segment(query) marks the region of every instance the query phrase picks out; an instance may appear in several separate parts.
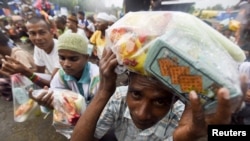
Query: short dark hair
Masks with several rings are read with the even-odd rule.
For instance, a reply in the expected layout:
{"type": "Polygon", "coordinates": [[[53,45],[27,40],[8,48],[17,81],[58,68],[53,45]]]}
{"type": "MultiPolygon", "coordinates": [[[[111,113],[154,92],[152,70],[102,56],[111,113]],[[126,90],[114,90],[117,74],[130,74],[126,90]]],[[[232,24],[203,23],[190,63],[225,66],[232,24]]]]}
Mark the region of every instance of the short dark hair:
{"type": "Polygon", "coordinates": [[[66,21],[66,18],[63,16],[58,16],[58,18],[57,16],[55,20],[59,21],[58,22],[63,24],[64,26],[67,22],[66,21]]]}
{"type": "Polygon", "coordinates": [[[0,29],[0,46],[8,46],[8,44],[9,40],[10,40],[6,34],[4,34],[0,29]]]}
{"type": "Polygon", "coordinates": [[[85,12],[81,11],[78,11],[78,15],[79,14],[83,16],[85,16],[85,12]]]}
{"type": "Polygon", "coordinates": [[[72,13],[68,15],[67,18],[67,19],[76,23],[78,23],[77,17],[75,13],[72,13]]]}
{"type": "Polygon", "coordinates": [[[49,30],[51,28],[51,26],[50,22],[45,19],[44,17],[38,16],[34,16],[28,20],[26,24],[28,23],[35,24],[41,21],[45,21],[44,22],[47,26],[49,30]]]}

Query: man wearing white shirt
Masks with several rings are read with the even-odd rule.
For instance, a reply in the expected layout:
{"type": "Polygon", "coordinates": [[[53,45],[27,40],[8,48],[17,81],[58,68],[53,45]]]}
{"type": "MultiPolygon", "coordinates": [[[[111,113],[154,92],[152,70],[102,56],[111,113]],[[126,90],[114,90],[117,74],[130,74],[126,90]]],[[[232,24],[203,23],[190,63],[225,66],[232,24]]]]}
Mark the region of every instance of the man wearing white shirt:
{"type": "Polygon", "coordinates": [[[45,79],[38,76],[37,73],[47,73],[52,76],[51,79],[58,70],[60,68],[59,59],[56,46],[57,44],[57,40],[53,38],[53,34],[51,29],[51,25],[45,20],[43,18],[37,17],[32,17],[26,24],[27,32],[32,43],[35,45],[34,50],[34,55],[33,55],[35,66],[36,64],[36,69],[35,71],[31,70],[24,65],[20,60],[16,60],[13,58],[8,57],[6,61],[5,62],[5,66],[8,67],[9,72],[7,73],[11,74],[20,73],[25,76],[29,78],[33,82],[41,87],[48,86],[50,86],[50,80],[45,79]]]}
{"type": "Polygon", "coordinates": [[[67,24],[68,30],[64,32],[67,33],[76,33],[83,36],[87,41],[89,41],[86,35],[84,30],[78,27],[78,21],[77,17],[75,13],[73,13],[67,16],[67,24]]]}

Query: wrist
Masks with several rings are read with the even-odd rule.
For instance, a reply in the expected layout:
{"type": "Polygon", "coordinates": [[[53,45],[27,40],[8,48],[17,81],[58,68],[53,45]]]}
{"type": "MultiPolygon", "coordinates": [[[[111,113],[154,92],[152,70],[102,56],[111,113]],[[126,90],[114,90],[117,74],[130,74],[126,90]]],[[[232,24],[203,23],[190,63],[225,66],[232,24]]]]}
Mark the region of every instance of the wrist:
{"type": "Polygon", "coordinates": [[[25,69],[23,73],[22,71],[21,74],[29,78],[34,74],[29,68],[29,70],[25,69]]]}
{"type": "Polygon", "coordinates": [[[41,81],[40,82],[41,78],[39,76],[34,73],[32,73],[32,74],[29,78],[31,81],[38,85],[40,85],[41,81]]]}
{"type": "Polygon", "coordinates": [[[33,72],[32,75],[31,74],[28,78],[31,80],[33,80],[36,76],[33,72]]]}
{"type": "Polygon", "coordinates": [[[114,92],[108,91],[104,89],[99,89],[96,94],[100,96],[99,97],[104,99],[108,99],[112,96],[114,92]]]}

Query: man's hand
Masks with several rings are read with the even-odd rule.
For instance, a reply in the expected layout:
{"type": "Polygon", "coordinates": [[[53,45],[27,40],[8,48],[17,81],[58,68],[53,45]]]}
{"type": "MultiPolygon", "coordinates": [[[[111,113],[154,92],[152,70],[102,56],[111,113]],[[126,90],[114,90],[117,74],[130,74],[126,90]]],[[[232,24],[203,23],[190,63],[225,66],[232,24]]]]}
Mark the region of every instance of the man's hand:
{"type": "Polygon", "coordinates": [[[44,106],[48,108],[53,109],[53,91],[49,91],[48,89],[49,88],[45,86],[44,89],[44,91],[42,93],[35,97],[32,93],[33,93],[33,89],[30,89],[29,92],[29,97],[35,101],[39,103],[37,104],[44,106]]]}
{"type": "MultiPolygon", "coordinates": [[[[20,73],[24,75],[28,74],[27,73],[27,70],[30,70],[19,61],[15,59],[10,57],[11,56],[7,56],[5,57],[6,59],[7,60],[3,59],[2,60],[2,72],[3,70],[6,74],[11,75],[16,73],[20,73]]],[[[31,74],[33,73],[31,72],[30,72],[31,74]]]]}
{"type": "Polygon", "coordinates": [[[245,102],[246,102],[250,103],[250,89],[248,90],[247,91],[245,98],[245,102]]]}
{"type": "Polygon", "coordinates": [[[99,65],[100,73],[100,85],[98,90],[95,96],[88,106],[84,113],[83,114],[78,121],[74,129],[74,131],[72,135],[71,141],[91,141],[95,140],[94,134],[95,132],[97,122],[105,106],[114,92],[116,88],[116,83],[117,75],[115,72],[115,68],[118,64],[117,60],[115,55],[110,48],[105,48],[99,65]]]}
{"type": "Polygon", "coordinates": [[[112,95],[116,88],[116,83],[117,75],[114,70],[115,70],[115,68],[118,64],[117,60],[115,55],[110,48],[105,48],[101,59],[99,64],[100,72],[100,77],[101,81],[100,82],[100,86],[99,90],[108,92],[112,95]]]}
{"type": "Polygon", "coordinates": [[[225,88],[220,88],[217,94],[218,103],[216,111],[214,114],[206,115],[205,116],[204,110],[200,101],[197,95],[194,91],[190,92],[189,96],[190,100],[190,103],[186,105],[186,107],[179,123],[179,125],[176,129],[173,136],[175,141],[193,141],[197,140],[202,137],[205,137],[207,134],[207,126],[211,124],[229,124],[231,121],[231,117],[233,112],[232,110],[232,106],[230,102],[230,97],[229,90],[225,88]]]}
{"type": "Polygon", "coordinates": [[[10,77],[10,74],[9,73],[2,70],[0,70],[0,75],[2,75],[6,77],[10,77]]]}

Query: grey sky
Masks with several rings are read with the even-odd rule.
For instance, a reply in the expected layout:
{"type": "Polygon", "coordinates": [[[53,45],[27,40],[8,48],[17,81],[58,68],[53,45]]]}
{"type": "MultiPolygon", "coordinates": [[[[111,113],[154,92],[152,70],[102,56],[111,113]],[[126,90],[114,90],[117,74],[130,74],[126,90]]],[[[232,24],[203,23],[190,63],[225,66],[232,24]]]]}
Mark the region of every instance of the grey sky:
{"type": "MultiPolygon", "coordinates": [[[[231,6],[236,4],[236,3],[240,1],[241,0],[178,0],[181,1],[195,1],[196,5],[195,3],[195,7],[200,8],[205,8],[209,6],[210,6],[210,7],[215,5],[218,4],[222,4],[222,5],[225,9],[227,6],[231,6]]],[[[122,6],[122,4],[123,0],[104,0],[106,5],[109,6],[113,4],[116,6],[122,6]]]]}

